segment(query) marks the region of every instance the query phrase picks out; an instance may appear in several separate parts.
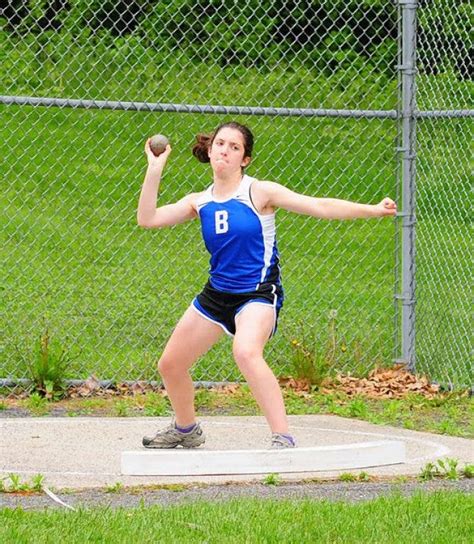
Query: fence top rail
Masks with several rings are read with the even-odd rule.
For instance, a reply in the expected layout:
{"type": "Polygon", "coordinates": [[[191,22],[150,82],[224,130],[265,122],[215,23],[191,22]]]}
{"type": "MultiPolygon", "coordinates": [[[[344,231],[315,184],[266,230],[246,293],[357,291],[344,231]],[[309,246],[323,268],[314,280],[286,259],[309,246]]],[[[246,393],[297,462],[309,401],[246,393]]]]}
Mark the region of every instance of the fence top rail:
{"type": "MultiPolygon", "coordinates": [[[[88,100],[80,99],[0,95],[0,103],[11,105],[49,106],[81,109],[107,109],[129,111],[135,111],[216,114],[259,115],[290,117],[329,117],[352,118],[371,118],[398,119],[399,113],[395,110],[377,110],[302,108],[288,108],[249,106],[235,106],[213,105],[158,103],[127,101],[88,100]]],[[[474,117],[474,109],[465,109],[461,110],[446,110],[414,111],[413,115],[417,118],[447,118],[474,117]]]]}
{"type": "Polygon", "coordinates": [[[388,118],[397,119],[397,110],[357,110],[306,108],[281,108],[277,107],[206,105],[139,102],[129,101],[111,101],[42,97],[20,96],[11,96],[1,95],[0,103],[7,104],[41,106],[50,106],[72,108],[147,111],[186,113],[217,114],[258,115],[296,117],[327,117],[388,118]]]}

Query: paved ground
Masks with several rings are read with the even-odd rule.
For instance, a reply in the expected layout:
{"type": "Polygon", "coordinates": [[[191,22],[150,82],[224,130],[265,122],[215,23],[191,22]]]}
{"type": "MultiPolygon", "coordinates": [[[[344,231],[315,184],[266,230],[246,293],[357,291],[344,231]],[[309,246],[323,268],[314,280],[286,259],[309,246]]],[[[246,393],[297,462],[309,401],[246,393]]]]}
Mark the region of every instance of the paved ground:
{"type": "MultiPolygon", "coordinates": [[[[60,418],[0,418],[0,474],[16,473],[26,480],[39,473],[45,476],[45,485],[56,490],[97,488],[114,485],[119,482],[125,486],[138,486],[162,484],[184,484],[203,483],[212,485],[233,482],[261,482],[265,475],[239,476],[122,476],[120,472],[121,452],[127,450],[141,450],[141,435],[152,433],[154,429],[167,424],[169,420],[162,418],[60,418]]],[[[428,462],[445,457],[457,459],[460,467],[474,462],[474,441],[465,439],[375,425],[361,421],[333,416],[310,415],[306,416],[289,416],[291,428],[300,446],[315,446],[345,444],[388,439],[405,441],[407,451],[407,463],[389,466],[363,469],[369,474],[382,477],[411,476],[418,475],[428,462]]],[[[269,447],[269,432],[263,417],[206,417],[201,420],[207,436],[206,449],[256,449],[269,447]]],[[[280,474],[284,482],[295,482],[310,478],[338,478],[341,471],[288,474],[280,474]]]]}
{"type": "Polygon", "coordinates": [[[350,502],[354,503],[374,499],[396,493],[407,497],[418,492],[434,492],[442,490],[453,490],[474,495],[474,480],[464,479],[458,481],[436,480],[423,483],[412,481],[406,483],[382,482],[358,483],[327,482],[323,483],[307,482],[287,482],[277,485],[267,485],[255,482],[220,485],[194,484],[178,490],[145,488],[138,490],[126,489],[111,493],[101,489],[90,489],[65,492],[57,492],[56,497],[65,504],[60,504],[45,494],[22,495],[18,494],[0,494],[0,508],[13,508],[20,507],[25,510],[96,508],[100,507],[115,508],[136,508],[142,506],[169,506],[198,501],[221,501],[243,498],[251,498],[281,500],[302,500],[306,499],[350,502]]]}

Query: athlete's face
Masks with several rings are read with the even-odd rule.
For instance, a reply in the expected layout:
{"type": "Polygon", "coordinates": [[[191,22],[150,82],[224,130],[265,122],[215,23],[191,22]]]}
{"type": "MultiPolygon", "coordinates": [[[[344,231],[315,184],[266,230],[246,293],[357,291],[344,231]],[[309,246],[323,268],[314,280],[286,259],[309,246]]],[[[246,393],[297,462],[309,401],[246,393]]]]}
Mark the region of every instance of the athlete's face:
{"type": "Polygon", "coordinates": [[[210,163],[215,173],[231,173],[235,171],[241,171],[242,168],[248,165],[250,161],[250,157],[244,157],[245,153],[244,137],[240,131],[236,129],[225,127],[220,130],[215,136],[209,151],[210,163]]]}

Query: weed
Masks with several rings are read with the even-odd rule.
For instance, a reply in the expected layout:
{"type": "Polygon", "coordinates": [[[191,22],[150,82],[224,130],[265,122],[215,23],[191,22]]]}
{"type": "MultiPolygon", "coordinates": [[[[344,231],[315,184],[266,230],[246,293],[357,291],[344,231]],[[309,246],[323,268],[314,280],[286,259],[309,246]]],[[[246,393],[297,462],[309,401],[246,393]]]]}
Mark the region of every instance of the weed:
{"type": "Polygon", "coordinates": [[[30,410],[34,415],[44,415],[48,410],[48,400],[37,392],[34,392],[26,399],[25,404],[26,408],[30,410]]]}
{"type": "Polygon", "coordinates": [[[411,419],[407,419],[403,421],[403,427],[406,429],[412,430],[416,428],[415,422],[411,419]]]}
{"type": "Polygon", "coordinates": [[[361,471],[358,476],[358,481],[367,482],[371,480],[371,479],[370,475],[366,472],[365,471],[361,471]]]}
{"type": "Polygon", "coordinates": [[[458,424],[454,421],[450,419],[444,419],[435,427],[437,432],[441,434],[446,434],[452,436],[460,436],[460,430],[458,424]]]}
{"type": "Polygon", "coordinates": [[[306,379],[310,384],[319,386],[328,375],[335,362],[337,346],[336,327],[336,323],[337,311],[332,309],[329,313],[328,338],[324,349],[320,350],[316,347],[318,343],[315,330],[308,330],[308,326],[304,323],[300,322],[298,335],[301,339],[294,338],[290,340],[290,344],[293,351],[293,355],[292,359],[295,377],[299,379],[306,379]]]}
{"type": "Polygon", "coordinates": [[[10,481],[10,485],[7,489],[8,492],[16,493],[14,492],[24,491],[28,490],[28,485],[22,482],[21,479],[20,475],[13,473],[9,473],[8,477],[10,481]]]}
{"type": "Polygon", "coordinates": [[[174,492],[181,492],[185,490],[186,488],[186,486],[182,484],[167,484],[166,487],[167,490],[174,492]]]}
{"type": "Polygon", "coordinates": [[[127,400],[123,400],[121,399],[114,403],[114,412],[116,416],[121,417],[126,417],[130,416],[130,404],[127,400]]]}
{"type": "Polygon", "coordinates": [[[458,464],[458,460],[449,458],[443,459],[438,459],[436,464],[431,463],[427,463],[420,473],[419,478],[422,481],[427,481],[432,480],[436,477],[441,478],[445,478],[451,480],[458,480],[460,476],[457,469],[458,464]]]}
{"type": "Polygon", "coordinates": [[[357,481],[357,476],[351,473],[343,473],[339,475],[339,480],[343,482],[353,482],[357,481]]]}
{"type": "Polygon", "coordinates": [[[144,407],[144,414],[147,416],[158,417],[168,415],[169,411],[169,403],[166,398],[158,393],[151,392],[146,394],[145,398],[144,407]]]}
{"type": "Polygon", "coordinates": [[[439,475],[439,471],[435,465],[430,462],[425,465],[421,471],[419,475],[419,480],[424,482],[426,481],[430,481],[432,480],[439,475]]]}
{"type": "Polygon", "coordinates": [[[348,406],[348,412],[351,418],[352,417],[366,418],[368,414],[368,408],[367,404],[365,400],[359,397],[351,401],[348,406]]]}
{"type": "Polygon", "coordinates": [[[43,485],[45,477],[41,474],[37,474],[32,478],[32,482],[31,486],[34,491],[41,492],[43,489],[43,485]]]}
{"type": "Polygon", "coordinates": [[[114,484],[110,485],[106,487],[105,492],[108,493],[116,493],[120,492],[123,488],[123,484],[121,482],[117,482],[114,484]]]}
{"type": "Polygon", "coordinates": [[[474,478],[474,464],[466,464],[462,472],[462,475],[466,478],[474,478]]]}
{"type": "Polygon", "coordinates": [[[0,411],[7,410],[8,406],[7,405],[4,401],[0,401],[0,411]]]}
{"type": "Polygon", "coordinates": [[[15,345],[16,351],[29,371],[35,391],[46,398],[56,400],[63,397],[66,389],[65,382],[66,372],[72,360],[80,355],[73,356],[56,338],[52,338],[48,326],[45,326],[44,332],[40,335],[38,339],[34,344],[32,349],[26,352],[21,350],[15,345]]]}
{"type": "Polygon", "coordinates": [[[213,408],[215,395],[210,391],[206,389],[201,388],[196,390],[195,395],[195,403],[196,409],[213,408]]]}
{"type": "Polygon", "coordinates": [[[264,485],[272,485],[276,486],[281,484],[281,479],[280,475],[275,473],[271,473],[271,474],[266,475],[263,480],[264,485]]]}
{"type": "Polygon", "coordinates": [[[459,480],[459,475],[457,469],[458,464],[458,460],[450,458],[442,459],[437,460],[437,463],[440,468],[440,474],[450,480],[459,480]]]}

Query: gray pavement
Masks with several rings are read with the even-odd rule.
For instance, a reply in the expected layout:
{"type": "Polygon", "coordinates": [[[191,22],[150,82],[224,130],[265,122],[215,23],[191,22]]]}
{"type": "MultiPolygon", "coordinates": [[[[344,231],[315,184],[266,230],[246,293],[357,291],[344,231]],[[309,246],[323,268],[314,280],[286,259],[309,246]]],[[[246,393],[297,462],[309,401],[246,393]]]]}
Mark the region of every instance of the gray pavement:
{"type": "MultiPolygon", "coordinates": [[[[28,481],[38,472],[45,477],[45,485],[57,490],[81,490],[111,486],[119,482],[125,486],[141,486],[161,484],[219,484],[231,482],[261,482],[265,475],[175,476],[123,476],[120,472],[121,451],[142,449],[141,437],[168,423],[169,418],[149,418],[42,417],[38,418],[0,418],[0,476],[15,473],[28,481]]],[[[289,416],[291,430],[300,446],[324,446],[382,440],[402,440],[406,443],[407,463],[362,469],[370,475],[381,477],[416,476],[427,463],[442,458],[458,459],[460,469],[466,464],[474,462],[474,441],[466,439],[376,425],[357,420],[325,415],[289,416]]],[[[205,417],[200,420],[208,438],[204,448],[212,450],[259,449],[268,447],[270,435],[264,417],[205,417]]],[[[284,482],[295,482],[310,478],[337,479],[342,471],[291,473],[280,475],[284,482]]],[[[356,475],[360,470],[352,470],[356,475]]]]}

